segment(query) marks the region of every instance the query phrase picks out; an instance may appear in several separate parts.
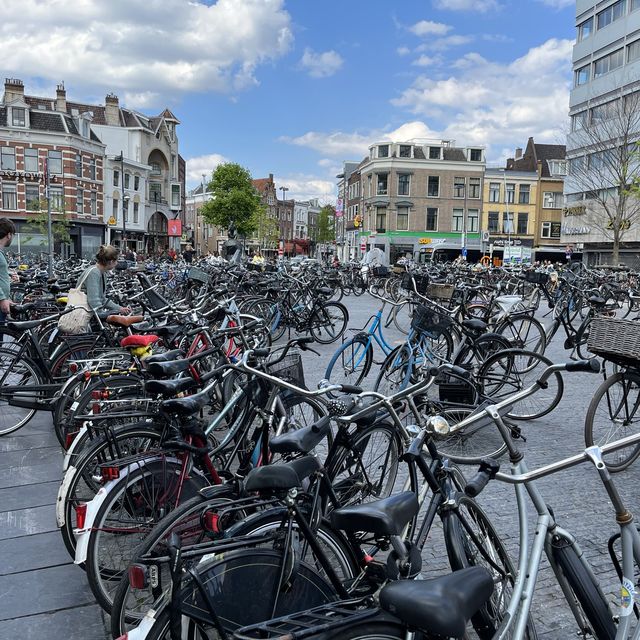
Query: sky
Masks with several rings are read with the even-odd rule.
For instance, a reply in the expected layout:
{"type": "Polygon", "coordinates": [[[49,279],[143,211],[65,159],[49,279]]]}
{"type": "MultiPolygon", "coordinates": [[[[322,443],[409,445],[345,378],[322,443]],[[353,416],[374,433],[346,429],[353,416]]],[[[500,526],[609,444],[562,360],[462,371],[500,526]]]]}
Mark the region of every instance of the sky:
{"type": "Polygon", "coordinates": [[[361,161],[373,141],[422,139],[455,140],[458,146],[485,145],[488,165],[500,165],[532,136],[538,143],[563,144],[566,131],[571,70],[571,53],[575,35],[575,0],[202,0],[4,0],[0,33],[0,57],[5,76],[23,79],[27,95],[55,96],[55,85],[64,81],[68,99],[103,104],[106,93],[115,92],[123,105],[153,116],[170,107],[181,123],[178,129],[180,154],[187,160],[187,188],[197,186],[221,162],[236,162],[247,168],[255,179],[273,174],[278,187],[288,187],[287,198],[335,201],[337,176],[345,161],[361,161]]]}

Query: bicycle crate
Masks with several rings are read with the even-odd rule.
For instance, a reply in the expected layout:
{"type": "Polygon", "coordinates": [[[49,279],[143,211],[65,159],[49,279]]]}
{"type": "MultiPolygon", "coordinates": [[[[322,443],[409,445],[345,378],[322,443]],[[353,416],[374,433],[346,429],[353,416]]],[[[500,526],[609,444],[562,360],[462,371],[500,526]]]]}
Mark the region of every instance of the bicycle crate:
{"type": "MultiPolygon", "coordinates": [[[[453,374],[440,374],[434,381],[438,387],[439,401],[454,404],[470,405],[475,403],[476,392],[472,383],[468,380],[453,374]]],[[[471,371],[474,367],[471,365],[461,365],[466,370],[471,371]]]]}
{"type": "Polygon", "coordinates": [[[375,266],[371,268],[371,274],[375,277],[385,277],[389,276],[389,268],[385,266],[375,266]]]}
{"type": "Polygon", "coordinates": [[[533,284],[546,284],[549,280],[549,274],[545,272],[533,271],[524,271],[522,275],[525,280],[533,284]]]}
{"type": "Polygon", "coordinates": [[[619,319],[602,316],[595,316],[589,325],[588,350],[604,358],[614,361],[621,361],[623,364],[640,360],[640,323],[636,321],[619,319]]]}
{"type": "Polygon", "coordinates": [[[442,300],[447,301],[451,300],[454,294],[455,290],[455,285],[450,284],[432,283],[426,288],[426,292],[427,297],[438,300],[442,300]]]}
{"type": "Polygon", "coordinates": [[[415,310],[412,318],[411,325],[412,329],[419,333],[428,333],[434,336],[438,336],[450,327],[453,321],[449,316],[426,306],[420,305],[415,310]]]}
{"type": "Polygon", "coordinates": [[[412,277],[415,282],[416,291],[421,294],[425,294],[429,285],[429,278],[427,275],[417,274],[414,275],[407,272],[403,276],[401,282],[401,288],[412,293],[413,291],[412,277]]]}
{"type": "Polygon", "coordinates": [[[267,370],[269,374],[273,376],[300,387],[306,388],[304,375],[304,371],[301,354],[297,352],[292,353],[290,352],[281,361],[271,364],[267,362],[267,370]]]}
{"type": "Polygon", "coordinates": [[[188,279],[208,284],[210,280],[210,277],[208,273],[196,267],[191,267],[188,273],[188,279]]]}

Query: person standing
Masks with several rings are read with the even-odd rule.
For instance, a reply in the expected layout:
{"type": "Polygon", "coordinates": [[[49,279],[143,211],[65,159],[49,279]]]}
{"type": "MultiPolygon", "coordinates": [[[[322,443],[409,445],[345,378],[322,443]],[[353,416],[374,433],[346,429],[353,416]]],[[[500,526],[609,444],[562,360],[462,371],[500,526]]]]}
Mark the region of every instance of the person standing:
{"type": "MultiPolygon", "coordinates": [[[[7,317],[10,313],[12,302],[10,296],[10,278],[7,260],[4,251],[12,242],[15,232],[15,224],[9,219],[5,217],[0,218],[0,324],[5,324],[7,317]]],[[[2,335],[0,333],[0,341],[2,335]]]]}
{"type": "Polygon", "coordinates": [[[191,244],[187,244],[187,245],[183,253],[183,257],[185,261],[187,264],[191,264],[193,262],[193,258],[195,253],[195,251],[191,244]]]}

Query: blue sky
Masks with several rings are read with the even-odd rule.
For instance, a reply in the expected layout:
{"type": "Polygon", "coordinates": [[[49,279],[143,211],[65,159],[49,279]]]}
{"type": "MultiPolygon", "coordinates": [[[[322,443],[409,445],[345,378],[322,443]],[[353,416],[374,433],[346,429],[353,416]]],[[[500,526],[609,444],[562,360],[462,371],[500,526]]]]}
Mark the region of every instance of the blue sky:
{"type": "Polygon", "coordinates": [[[257,178],[273,173],[279,186],[289,186],[288,197],[332,199],[337,175],[344,160],[361,160],[370,142],[383,139],[435,138],[454,139],[460,145],[486,145],[489,163],[500,163],[532,135],[538,142],[563,143],[566,127],[576,0],[222,0],[205,2],[176,0],[5,0],[0,28],[0,54],[6,76],[23,78],[29,94],[53,96],[57,82],[65,81],[69,98],[103,103],[106,93],[114,91],[125,105],[153,115],[168,105],[181,121],[179,132],[181,154],[188,160],[188,186],[194,186],[222,160],[240,162],[257,178]]]}

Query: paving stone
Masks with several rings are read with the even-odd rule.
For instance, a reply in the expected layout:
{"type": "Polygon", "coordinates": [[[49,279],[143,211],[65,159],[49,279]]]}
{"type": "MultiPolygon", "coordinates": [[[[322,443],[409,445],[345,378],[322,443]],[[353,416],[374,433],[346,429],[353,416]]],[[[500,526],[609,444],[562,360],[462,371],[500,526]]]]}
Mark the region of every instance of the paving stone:
{"type": "Polygon", "coordinates": [[[22,536],[0,541],[0,576],[72,563],[72,559],[61,541],[61,536],[58,530],[30,535],[28,541],[22,536]],[[27,547],[29,552],[24,552],[27,547]]]}
{"type": "Polygon", "coordinates": [[[60,478],[53,481],[0,489],[0,512],[36,507],[55,504],[57,494],[60,483],[60,478]]]}
{"type": "MultiPolygon", "coordinates": [[[[4,540],[19,537],[30,536],[34,534],[53,531],[57,531],[55,515],[55,509],[53,505],[46,505],[39,507],[29,508],[11,511],[7,511],[0,513],[0,540],[4,540]]],[[[25,544],[29,545],[29,541],[25,540],[25,544]]]]}

